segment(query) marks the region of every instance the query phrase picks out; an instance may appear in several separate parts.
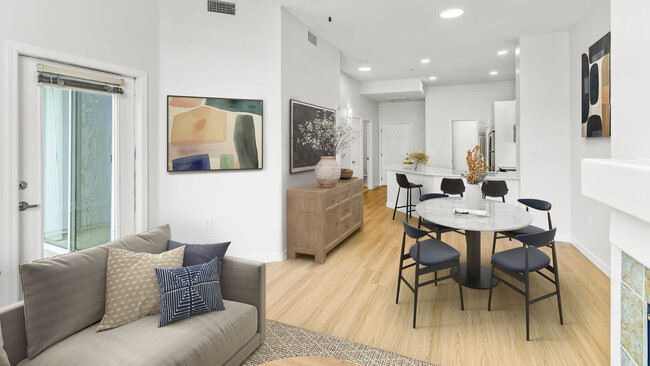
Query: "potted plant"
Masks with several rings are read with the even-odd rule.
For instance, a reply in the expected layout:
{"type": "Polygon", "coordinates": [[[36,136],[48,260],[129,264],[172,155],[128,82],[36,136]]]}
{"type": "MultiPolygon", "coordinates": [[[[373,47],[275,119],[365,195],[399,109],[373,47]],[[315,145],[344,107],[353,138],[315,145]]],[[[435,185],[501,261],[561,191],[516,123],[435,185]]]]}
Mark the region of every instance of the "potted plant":
{"type": "Polygon", "coordinates": [[[320,187],[325,188],[333,188],[337,183],[340,178],[341,170],[339,165],[336,159],[336,155],[346,148],[351,143],[356,139],[356,135],[346,118],[342,118],[338,124],[333,114],[328,117],[324,115],[319,115],[318,117],[299,126],[302,137],[297,142],[310,148],[321,156],[320,160],[317,164],[315,170],[316,179],[320,187]]]}
{"type": "Polygon", "coordinates": [[[465,177],[468,183],[468,186],[464,196],[466,203],[468,207],[479,207],[482,200],[482,196],[480,183],[482,183],[487,175],[488,167],[483,155],[479,152],[480,148],[477,144],[473,149],[468,150],[466,160],[468,171],[465,177]]]}
{"type": "Polygon", "coordinates": [[[426,166],[427,163],[429,159],[429,156],[422,152],[416,152],[409,154],[409,160],[415,163],[415,170],[416,170],[421,166],[426,166]]]}

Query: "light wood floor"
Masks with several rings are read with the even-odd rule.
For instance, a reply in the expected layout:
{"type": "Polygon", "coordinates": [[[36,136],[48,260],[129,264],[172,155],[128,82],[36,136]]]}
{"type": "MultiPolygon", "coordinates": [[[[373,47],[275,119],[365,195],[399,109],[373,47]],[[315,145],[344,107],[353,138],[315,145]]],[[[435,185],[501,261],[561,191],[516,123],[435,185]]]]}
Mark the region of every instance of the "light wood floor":
{"type": "MultiPolygon", "coordinates": [[[[365,193],[365,230],[354,234],[330,253],[325,264],[319,265],[309,256],[267,264],[267,317],[275,320],[442,365],[609,365],[609,279],[569,243],[558,243],[559,270],[565,323],[560,325],[555,297],[531,305],[531,342],[525,341],[525,298],[503,285],[495,287],[492,312],[487,311],[488,292],[464,288],[465,311],[460,310],[458,288],[452,280],[421,288],[418,310],[417,330],[412,328],[413,294],[403,285],[399,304],[395,304],[399,252],[402,238],[401,214],[392,222],[392,210],[386,207],[386,189],[382,187],[365,193]]],[[[532,297],[553,291],[553,285],[535,274],[531,283],[532,297]]],[[[441,239],[459,250],[464,261],[465,238],[457,233],[445,233],[441,239]]],[[[483,263],[489,266],[491,232],[483,235],[483,263]]],[[[502,238],[497,245],[498,251],[516,245],[502,238]]],[[[413,272],[406,270],[406,278],[413,278],[413,272]]]]}

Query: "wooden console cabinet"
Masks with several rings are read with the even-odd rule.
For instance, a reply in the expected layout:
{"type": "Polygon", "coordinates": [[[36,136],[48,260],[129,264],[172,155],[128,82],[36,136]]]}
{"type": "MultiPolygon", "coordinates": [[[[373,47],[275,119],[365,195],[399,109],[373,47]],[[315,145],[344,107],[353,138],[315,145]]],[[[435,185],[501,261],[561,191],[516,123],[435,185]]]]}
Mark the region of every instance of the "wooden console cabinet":
{"type": "Polygon", "coordinates": [[[334,188],[328,189],[319,188],[317,182],[287,190],[287,252],[288,258],[294,259],[297,253],[314,255],[316,263],[321,264],[325,262],[326,254],[354,232],[363,230],[363,181],[356,178],[349,180],[341,180],[334,188]]]}

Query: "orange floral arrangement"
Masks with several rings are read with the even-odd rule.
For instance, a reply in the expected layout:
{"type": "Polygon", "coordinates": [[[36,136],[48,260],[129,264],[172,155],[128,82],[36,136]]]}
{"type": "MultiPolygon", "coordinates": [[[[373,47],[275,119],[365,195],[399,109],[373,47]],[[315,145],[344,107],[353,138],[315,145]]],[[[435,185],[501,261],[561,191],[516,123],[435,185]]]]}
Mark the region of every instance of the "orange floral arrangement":
{"type": "Polygon", "coordinates": [[[482,182],[487,175],[488,167],[486,162],[483,157],[483,155],[479,153],[480,148],[477,144],[473,149],[467,151],[467,156],[466,160],[468,168],[468,172],[466,178],[469,184],[478,184],[482,182]]]}

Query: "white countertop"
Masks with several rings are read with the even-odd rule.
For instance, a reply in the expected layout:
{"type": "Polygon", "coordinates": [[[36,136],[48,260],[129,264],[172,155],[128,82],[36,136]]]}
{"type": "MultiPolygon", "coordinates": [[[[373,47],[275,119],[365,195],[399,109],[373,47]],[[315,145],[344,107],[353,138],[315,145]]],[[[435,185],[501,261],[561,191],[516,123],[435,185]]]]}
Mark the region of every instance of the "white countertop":
{"type": "MultiPolygon", "coordinates": [[[[465,171],[454,170],[450,168],[434,167],[430,166],[420,167],[417,170],[413,169],[408,169],[404,167],[404,164],[385,165],[385,169],[397,172],[430,176],[449,177],[460,177],[465,171]]],[[[507,180],[519,180],[519,176],[518,172],[489,172],[486,178],[488,180],[500,179],[507,180]]]]}

